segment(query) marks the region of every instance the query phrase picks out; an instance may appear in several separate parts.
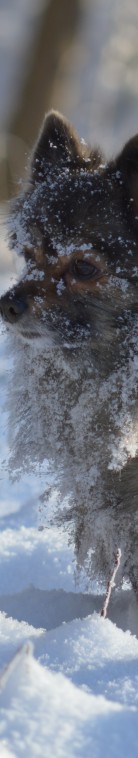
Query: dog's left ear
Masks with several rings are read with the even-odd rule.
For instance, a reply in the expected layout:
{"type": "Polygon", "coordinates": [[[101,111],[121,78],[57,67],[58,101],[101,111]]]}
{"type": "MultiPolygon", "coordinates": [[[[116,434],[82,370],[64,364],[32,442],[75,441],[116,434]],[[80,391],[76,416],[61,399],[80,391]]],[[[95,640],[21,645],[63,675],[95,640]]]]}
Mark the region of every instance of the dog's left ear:
{"type": "Polygon", "coordinates": [[[133,215],[136,217],[138,214],[138,134],[131,139],[127,142],[118,158],[117,157],[116,166],[117,170],[121,172],[121,175],[127,191],[128,198],[132,204],[133,215]]]}
{"type": "Polygon", "coordinates": [[[56,111],[50,111],[45,118],[42,127],[33,155],[32,162],[32,179],[36,182],[43,181],[46,176],[52,171],[56,172],[57,169],[76,166],[82,156],[81,144],[79,138],[70,124],[61,114],[56,111]]]}

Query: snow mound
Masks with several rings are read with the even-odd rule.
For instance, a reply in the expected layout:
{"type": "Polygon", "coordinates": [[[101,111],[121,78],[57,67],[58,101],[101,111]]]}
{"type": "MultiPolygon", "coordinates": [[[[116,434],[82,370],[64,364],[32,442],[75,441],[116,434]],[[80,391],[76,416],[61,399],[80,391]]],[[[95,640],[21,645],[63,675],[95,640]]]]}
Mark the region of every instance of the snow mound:
{"type": "MultiPolygon", "coordinates": [[[[46,634],[28,627],[28,633],[36,635],[35,644],[38,661],[33,658],[32,642],[26,642],[15,655],[1,676],[0,683],[0,707],[1,711],[0,734],[0,749],[2,757],[9,758],[29,755],[29,758],[44,756],[48,758],[53,755],[57,758],[80,758],[89,757],[100,758],[105,755],[115,758],[132,758],[137,758],[138,678],[138,640],[128,632],[123,632],[110,622],[95,614],[82,621],[76,620],[46,634]]],[[[7,626],[7,637],[19,639],[19,626],[20,628],[20,640],[26,637],[27,624],[3,618],[3,633],[7,626]]]]}
{"type": "Polygon", "coordinates": [[[120,704],[138,706],[138,640],[128,632],[124,632],[118,628],[108,619],[105,620],[95,613],[93,615],[81,620],[75,620],[56,629],[48,632],[36,640],[37,657],[42,664],[46,665],[57,672],[59,671],[65,674],[72,680],[74,684],[85,687],[95,694],[105,695],[111,700],[116,702],[116,698],[120,704]]]}
{"type": "Polygon", "coordinates": [[[54,673],[44,668],[32,657],[32,649],[30,643],[22,648],[16,655],[1,678],[1,692],[0,696],[1,714],[0,737],[2,755],[3,746],[7,756],[25,756],[29,754],[30,758],[44,755],[48,758],[51,754],[59,758],[73,758],[77,756],[84,758],[84,755],[97,757],[102,754],[109,755],[109,744],[110,746],[110,756],[125,755],[127,747],[127,754],[137,756],[137,745],[134,739],[134,732],[136,728],[137,716],[136,709],[111,702],[104,697],[90,694],[78,688],[61,673],[54,673]]]}

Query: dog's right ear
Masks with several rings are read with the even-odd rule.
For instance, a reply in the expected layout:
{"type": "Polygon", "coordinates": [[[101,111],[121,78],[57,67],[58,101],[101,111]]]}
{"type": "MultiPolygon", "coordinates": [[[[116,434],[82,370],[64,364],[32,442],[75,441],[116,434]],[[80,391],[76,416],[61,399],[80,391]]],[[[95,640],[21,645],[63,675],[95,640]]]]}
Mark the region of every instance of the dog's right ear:
{"type": "Polygon", "coordinates": [[[32,163],[32,180],[35,182],[42,182],[51,171],[56,173],[57,169],[76,166],[79,162],[80,157],[82,160],[82,150],[79,138],[70,124],[61,114],[56,111],[52,111],[47,114],[44,120],[40,134],[33,154],[32,163]]]}
{"type": "Polygon", "coordinates": [[[121,178],[122,176],[124,186],[127,192],[128,200],[130,200],[130,204],[132,212],[132,217],[136,222],[138,219],[138,134],[137,134],[127,142],[119,156],[117,158],[116,162],[116,166],[117,170],[121,171],[121,178]]]}

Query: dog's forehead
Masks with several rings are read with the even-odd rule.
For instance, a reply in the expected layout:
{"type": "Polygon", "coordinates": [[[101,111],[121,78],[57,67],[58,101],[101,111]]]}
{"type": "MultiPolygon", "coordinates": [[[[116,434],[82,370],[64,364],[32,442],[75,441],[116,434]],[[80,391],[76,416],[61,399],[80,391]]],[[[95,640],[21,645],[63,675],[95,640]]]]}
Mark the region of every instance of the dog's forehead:
{"type": "Polygon", "coordinates": [[[62,224],[63,230],[65,222],[69,231],[75,224],[77,229],[81,228],[84,223],[87,232],[87,224],[91,224],[91,231],[93,227],[93,220],[99,218],[101,226],[103,221],[109,224],[112,209],[117,209],[118,199],[118,185],[116,179],[116,175],[108,176],[105,167],[99,167],[99,169],[89,173],[82,169],[72,174],[68,169],[55,173],[54,171],[47,175],[41,184],[36,183],[29,193],[24,198],[21,210],[20,220],[24,226],[32,223],[40,225],[45,228],[48,223],[52,227],[62,224]]]}
{"type": "Polygon", "coordinates": [[[58,204],[62,201],[66,202],[70,199],[71,193],[73,197],[77,193],[78,202],[83,205],[84,200],[89,206],[90,198],[93,198],[93,202],[100,202],[101,192],[106,197],[112,196],[115,191],[115,185],[116,187],[116,192],[118,184],[117,179],[118,172],[108,174],[106,167],[101,164],[98,169],[88,172],[84,167],[75,172],[71,171],[66,167],[55,172],[55,169],[46,174],[45,178],[41,183],[35,184],[32,193],[32,202],[35,207],[46,200],[47,204],[55,203],[55,200],[58,204]]]}
{"type": "Polygon", "coordinates": [[[120,171],[108,170],[108,166],[99,165],[97,169],[89,171],[82,168],[72,173],[66,166],[57,172],[48,170],[43,181],[30,186],[27,192],[17,201],[12,224],[17,252],[24,254],[26,246],[32,257],[33,250],[40,248],[47,249],[48,238],[59,256],[62,250],[68,255],[76,248],[86,244],[86,250],[90,245],[98,250],[116,255],[118,260],[123,256],[123,264],[125,256],[135,254],[135,243],[126,230],[122,205],[122,179],[120,171]]]}

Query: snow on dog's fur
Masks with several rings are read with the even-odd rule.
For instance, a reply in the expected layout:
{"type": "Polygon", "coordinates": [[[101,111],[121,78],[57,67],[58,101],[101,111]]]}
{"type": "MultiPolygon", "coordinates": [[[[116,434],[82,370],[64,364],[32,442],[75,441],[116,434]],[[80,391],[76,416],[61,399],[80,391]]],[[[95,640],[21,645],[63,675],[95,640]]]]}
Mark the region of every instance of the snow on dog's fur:
{"type": "Polygon", "coordinates": [[[137,380],[138,356],[138,135],[127,143],[118,157],[106,164],[99,150],[91,151],[62,116],[53,111],[46,118],[32,158],[28,188],[16,203],[12,213],[10,242],[26,259],[26,268],[21,281],[1,298],[1,313],[18,342],[15,400],[11,404],[11,435],[13,455],[21,467],[28,467],[35,460],[41,463],[47,458],[57,473],[58,486],[61,493],[69,496],[69,508],[60,510],[60,499],[57,508],[59,519],[70,520],[79,563],[84,564],[89,554],[88,571],[97,576],[107,577],[112,564],[114,549],[122,547],[122,573],[131,579],[136,589],[138,585],[137,554],[138,430],[137,380]],[[13,419],[17,416],[19,424],[15,432],[13,419]]]}

